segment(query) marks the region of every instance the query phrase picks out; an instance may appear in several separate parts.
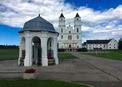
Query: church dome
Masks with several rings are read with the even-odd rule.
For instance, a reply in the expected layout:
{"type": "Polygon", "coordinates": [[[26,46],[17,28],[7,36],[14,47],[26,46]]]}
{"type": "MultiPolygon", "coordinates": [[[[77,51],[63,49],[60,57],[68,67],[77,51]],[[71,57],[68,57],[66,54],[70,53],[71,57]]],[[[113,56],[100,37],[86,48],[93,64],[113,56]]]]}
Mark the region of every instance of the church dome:
{"type": "Polygon", "coordinates": [[[23,31],[45,31],[57,33],[54,28],[53,25],[41,17],[39,13],[39,16],[28,21],[24,24],[23,31]]]}

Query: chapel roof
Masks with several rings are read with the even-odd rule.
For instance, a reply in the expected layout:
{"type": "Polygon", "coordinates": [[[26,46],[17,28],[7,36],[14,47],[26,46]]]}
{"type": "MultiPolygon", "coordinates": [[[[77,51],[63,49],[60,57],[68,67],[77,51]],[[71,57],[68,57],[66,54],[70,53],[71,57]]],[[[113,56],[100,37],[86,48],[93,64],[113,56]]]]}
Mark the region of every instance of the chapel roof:
{"type": "Polygon", "coordinates": [[[40,16],[40,13],[39,16],[36,17],[26,22],[25,23],[22,31],[19,32],[26,31],[37,31],[35,32],[40,31],[46,31],[50,32],[57,33],[54,28],[52,24],[40,16]]]}

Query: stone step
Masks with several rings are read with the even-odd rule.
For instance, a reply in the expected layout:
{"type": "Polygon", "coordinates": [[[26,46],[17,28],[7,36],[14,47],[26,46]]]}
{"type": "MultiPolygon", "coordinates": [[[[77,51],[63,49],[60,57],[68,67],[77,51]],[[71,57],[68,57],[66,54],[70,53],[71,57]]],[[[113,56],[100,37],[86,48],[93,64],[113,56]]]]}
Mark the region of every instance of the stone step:
{"type": "Polygon", "coordinates": [[[55,59],[49,59],[48,61],[48,65],[55,65],[55,59]]]}

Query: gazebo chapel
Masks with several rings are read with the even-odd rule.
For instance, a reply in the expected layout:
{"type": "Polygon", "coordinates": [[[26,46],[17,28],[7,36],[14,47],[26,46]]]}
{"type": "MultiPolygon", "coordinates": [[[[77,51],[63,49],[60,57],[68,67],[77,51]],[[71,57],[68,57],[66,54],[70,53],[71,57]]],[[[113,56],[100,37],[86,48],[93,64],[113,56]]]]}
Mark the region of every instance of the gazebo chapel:
{"type": "Polygon", "coordinates": [[[20,42],[19,55],[18,64],[20,64],[20,60],[23,56],[24,60],[24,66],[31,66],[35,64],[36,65],[48,66],[49,64],[49,60],[54,59],[56,65],[57,64],[58,64],[57,47],[57,40],[58,32],[56,32],[52,24],[47,21],[44,19],[39,15],[39,16],[31,20],[27,21],[24,25],[24,27],[22,31],[19,31],[20,38],[20,42]]]}

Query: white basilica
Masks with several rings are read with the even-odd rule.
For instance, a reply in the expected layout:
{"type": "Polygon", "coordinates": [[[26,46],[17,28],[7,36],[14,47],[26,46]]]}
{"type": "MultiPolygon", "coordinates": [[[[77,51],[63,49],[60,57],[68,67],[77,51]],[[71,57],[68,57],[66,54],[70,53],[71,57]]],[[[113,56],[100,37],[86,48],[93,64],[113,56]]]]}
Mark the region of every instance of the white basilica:
{"type": "Polygon", "coordinates": [[[81,33],[81,18],[77,12],[76,16],[74,18],[74,27],[70,25],[66,26],[65,22],[66,22],[65,18],[63,14],[62,12],[59,18],[59,49],[73,50],[74,49],[82,48],[82,44],[81,33]]]}

